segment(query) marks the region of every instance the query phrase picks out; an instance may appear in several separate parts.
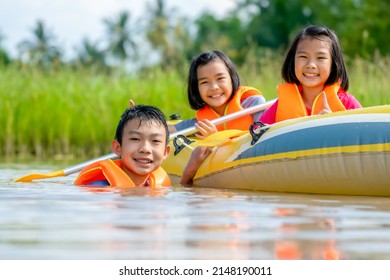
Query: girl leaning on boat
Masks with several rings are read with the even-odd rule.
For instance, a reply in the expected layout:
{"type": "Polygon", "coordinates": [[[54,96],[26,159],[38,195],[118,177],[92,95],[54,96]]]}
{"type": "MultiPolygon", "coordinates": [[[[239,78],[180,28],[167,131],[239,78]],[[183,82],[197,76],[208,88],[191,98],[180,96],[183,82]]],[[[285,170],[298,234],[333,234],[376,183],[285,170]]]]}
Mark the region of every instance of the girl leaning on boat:
{"type": "MultiPolygon", "coordinates": [[[[195,135],[202,139],[211,134],[226,129],[238,129],[247,130],[250,125],[260,117],[263,111],[251,115],[247,115],[218,126],[213,125],[210,120],[254,106],[264,103],[265,99],[256,88],[245,86],[240,86],[240,79],[235,67],[231,60],[222,51],[215,50],[200,53],[194,58],[189,69],[187,91],[188,101],[192,109],[196,110],[196,118],[185,120],[175,125],[170,125],[170,132],[176,132],[194,126],[201,133],[195,135]]],[[[211,148],[205,147],[196,147],[181,177],[181,184],[190,184],[200,165],[211,152],[211,148]]]]}
{"type": "Polygon", "coordinates": [[[171,133],[195,126],[200,133],[196,136],[202,139],[208,135],[226,129],[238,129],[247,130],[250,125],[262,115],[263,111],[241,117],[216,126],[210,122],[210,120],[254,106],[265,103],[265,99],[262,95],[260,91],[252,87],[240,85],[240,79],[235,67],[231,60],[222,51],[215,50],[200,53],[192,61],[189,69],[187,90],[188,102],[192,109],[196,110],[196,118],[185,120],[169,127],[171,133]]]}
{"type": "MultiPolygon", "coordinates": [[[[286,83],[278,86],[278,100],[269,108],[263,113],[259,120],[263,123],[270,124],[288,119],[351,109],[362,108],[360,104],[352,95],[348,93],[349,81],[340,45],[339,41],[335,33],[326,27],[313,26],[309,26],[304,28],[297,34],[290,47],[285,58],[282,68],[282,75],[283,79],[286,83]]],[[[193,152],[189,162],[185,169],[187,176],[183,176],[181,180],[181,184],[190,184],[199,167],[207,156],[211,153],[211,149],[207,147],[197,147],[193,152]]]]}
{"type": "Polygon", "coordinates": [[[352,95],[348,93],[349,81],[339,41],[335,33],[326,27],[314,26],[309,26],[302,29],[297,35],[293,41],[288,51],[282,66],[282,77],[285,83],[278,86],[278,100],[260,117],[260,121],[267,124],[272,124],[283,120],[312,115],[321,114],[352,109],[361,108],[360,104],[352,95]]]}

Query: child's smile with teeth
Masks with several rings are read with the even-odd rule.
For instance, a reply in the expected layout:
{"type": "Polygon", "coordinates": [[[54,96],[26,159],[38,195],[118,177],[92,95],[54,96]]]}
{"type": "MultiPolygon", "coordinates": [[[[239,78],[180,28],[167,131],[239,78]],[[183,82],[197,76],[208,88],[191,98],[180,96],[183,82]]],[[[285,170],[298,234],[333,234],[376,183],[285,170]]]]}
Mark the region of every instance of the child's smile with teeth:
{"type": "Polygon", "coordinates": [[[153,161],[152,160],[144,159],[139,159],[135,158],[135,161],[146,164],[152,163],[153,161]]]}
{"type": "Polygon", "coordinates": [[[228,70],[225,64],[222,60],[218,58],[204,65],[198,67],[197,71],[198,85],[200,95],[203,101],[219,114],[223,115],[228,102],[230,98],[233,93],[233,89],[232,80],[228,70]]]}
{"type": "Polygon", "coordinates": [[[331,44],[328,40],[313,38],[303,38],[298,44],[294,60],[296,77],[299,81],[303,89],[303,95],[307,94],[315,96],[321,92],[330,74],[332,64],[331,53],[331,44]]]}

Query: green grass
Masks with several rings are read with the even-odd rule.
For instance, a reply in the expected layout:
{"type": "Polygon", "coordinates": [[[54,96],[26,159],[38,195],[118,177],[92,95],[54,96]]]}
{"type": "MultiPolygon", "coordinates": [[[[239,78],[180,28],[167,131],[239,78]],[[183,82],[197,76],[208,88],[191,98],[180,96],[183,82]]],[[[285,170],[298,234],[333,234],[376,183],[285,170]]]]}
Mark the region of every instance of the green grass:
{"type": "MultiPolygon", "coordinates": [[[[194,111],[189,108],[186,95],[186,84],[187,68],[169,72],[158,69],[143,74],[107,76],[102,74],[95,74],[86,70],[72,70],[64,68],[52,73],[41,72],[37,69],[20,69],[13,65],[6,68],[0,68],[0,126],[2,130],[0,137],[0,157],[11,158],[23,158],[30,157],[42,159],[69,156],[80,158],[96,157],[111,152],[111,144],[119,117],[128,105],[128,100],[133,99],[138,104],[147,104],[157,106],[168,116],[174,113],[179,113],[183,119],[194,117],[194,111]]],[[[350,92],[365,106],[390,104],[389,83],[390,57],[378,58],[373,61],[367,61],[356,59],[349,62],[350,92]]],[[[282,56],[267,54],[261,60],[255,56],[243,67],[238,69],[242,84],[257,87],[268,100],[276,97],[276,85],[281,82],[280,71],[282,56]]]]}

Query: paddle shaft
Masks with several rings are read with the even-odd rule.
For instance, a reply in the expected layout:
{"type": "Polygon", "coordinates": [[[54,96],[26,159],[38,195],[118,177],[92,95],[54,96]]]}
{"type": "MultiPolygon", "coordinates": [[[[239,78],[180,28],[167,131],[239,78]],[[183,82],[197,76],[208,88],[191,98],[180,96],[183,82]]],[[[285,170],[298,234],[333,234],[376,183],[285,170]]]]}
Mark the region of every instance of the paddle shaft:
{"type": "MultiPolygon", "coordinates": [[[[218,125],[240,117],[258,112],[266,109],[270,107],[277,99],[273,99],[264,103],[229,114],[213,120],[211,120],[211,124],[218,125]]],[[[101,160],[114,159],[119,158],[115,153],[111,153],[73,166],[65,168],[63,171],[65,176],[75,173],[80,171],[87,166],[93,163],[101,160]]],[[[179,135],[187,136],[196,133],[197,129],[193,125],[192,127],[170,134],[169,140],[173,139],[179,135]]]]}
{"type": "MultiPolygon", "coordinates": [[[[246,115],[253,114],[260,111],[264,110],[270,107],[276,100],[277,99],[274,99],[267,102],[248,108],[220,117],[211,121],[212,124],[217,125],[221,124],[246,115]]],[[[197,132],[197,129],[193,126],[186,129],[173,133],[169,136],[171,140],[179,135],[183,135],[185,136],[193,134],[197,132]]]]}

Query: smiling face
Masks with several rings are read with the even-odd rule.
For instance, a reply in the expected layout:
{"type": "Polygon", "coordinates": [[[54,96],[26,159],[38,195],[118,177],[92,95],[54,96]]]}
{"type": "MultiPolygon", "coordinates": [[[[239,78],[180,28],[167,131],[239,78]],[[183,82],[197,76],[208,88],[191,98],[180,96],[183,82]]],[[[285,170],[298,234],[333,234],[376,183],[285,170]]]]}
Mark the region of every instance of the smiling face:
{"type": "Polygon", "coordinates": [[[169,155],[170,147],[166,145],[166,131],[164,126],[152,120],[149,120],[140,124],[139,118],[131,120],[124,126],[122,138],[122,146],[116,139],[112,143],[112,149],[121,159],[123,163],[123,169],[125,172],[137,186],[144,185],[145,181],[149,176],[149,174],[160,167],[164,159],[169,155]]]}
{"type": "Polygon", "coordinates": [[[204,65],[199,66],[197,70],[198,85],[200,96],[204,102],[221,115],[223,115],[226,106],[233,92],[232,80],[228,71],[227,67],[221,59],[217,58],[204,65]]]}
{"type": "Polygon", "coordinates": [[[301,85],[302,85],[304,94],[310,94],[317,95],[323,90],[325,83],[328,79],[330,74],[332,64],[331,47],[331,43],[325,36],[323,40],[312,38],[304,38],[298,43],[295,55],[295,74],[301,85]]]}

